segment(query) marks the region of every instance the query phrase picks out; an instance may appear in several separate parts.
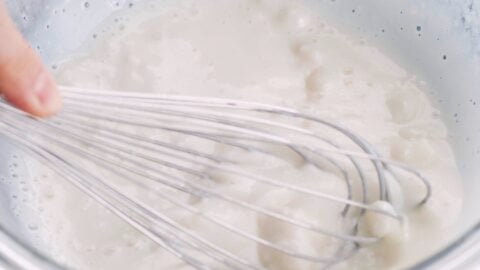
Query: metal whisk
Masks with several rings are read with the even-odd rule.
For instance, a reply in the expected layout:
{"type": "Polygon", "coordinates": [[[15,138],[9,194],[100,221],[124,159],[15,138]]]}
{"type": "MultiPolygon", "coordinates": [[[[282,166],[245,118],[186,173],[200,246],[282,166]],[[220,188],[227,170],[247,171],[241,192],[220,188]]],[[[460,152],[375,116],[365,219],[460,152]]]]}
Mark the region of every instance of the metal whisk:
{"type": "Polygon", "coordinates": [[[363,247],[379,241],[382,237],[367,233],[362,226],[366,215],[373,213],[402,222],[402,212],[421,205],[429,199],[431,191],[428,181],[416,170],[384,158],[366,141],[345,127],[283,107],[242,101],[211,98],[92,91],[63,87],[64,109],[57,116],[46,120],[29,117],[3,102],[0,103],[0,132],[7,136],[20,147],[44,163],[141,232],[188,264],[198,269],[249,269],[282,268],[275,263],[289,264],[297,270],[306,265],[314,265],[316,269],[326,268],[347,260],[363,247]],[[424,185],[424,194],[413,204],[402,203],[402,188],[409,185],[424,185]],[[307,242],[313,246],[321,244],[325,249],[306,248],[295,242],[298,235],[304,235],[307,242]],[[389,211],[371,205],[377,201],[390,202],[395,208],[389,211]],[[233,247],[227,242],[232,242],[242,250],[233,247]],[[312,209],[314,215],[304,214],[312,209]]]}

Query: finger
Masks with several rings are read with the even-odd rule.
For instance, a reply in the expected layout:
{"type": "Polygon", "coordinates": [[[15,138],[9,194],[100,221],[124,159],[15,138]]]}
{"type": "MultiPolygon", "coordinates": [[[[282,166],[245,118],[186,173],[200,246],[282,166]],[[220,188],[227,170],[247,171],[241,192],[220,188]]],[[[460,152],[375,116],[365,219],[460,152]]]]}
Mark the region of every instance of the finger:
{"type": "Polygon", "coordinates": [[[39,57],[28,44],[17,30],[7,14],[6,10],[0,0],[0,92],[6,100],[18,108],[30,114],[43,117],[51,115],[58,111],[61,106],[61,100],[55,83],[53,79],[42,63],[39,57]]]}

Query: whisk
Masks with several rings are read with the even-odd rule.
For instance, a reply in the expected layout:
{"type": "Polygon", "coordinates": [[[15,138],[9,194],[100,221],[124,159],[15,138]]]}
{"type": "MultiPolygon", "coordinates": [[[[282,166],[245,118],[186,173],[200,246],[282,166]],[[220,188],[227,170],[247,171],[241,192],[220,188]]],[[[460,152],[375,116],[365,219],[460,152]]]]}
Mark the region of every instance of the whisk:
{"type": "Polygon", "coordinates": [[[290,270],[312,265],[317,269],[327,268],[347,260],[363,247],[380,242],[383,236],[367,231],[365,223],[369,214],[402,223],[404,212],[426,203],[431,195],[429,182],[415,169],[383,157],[364,139],[345,127],[289,108],[244,101],[213,98],[98,91],[63,87],[64,109],[52,119],[37,119],[24,114],[4,102],[0,103],[0,132],[11,139],[17,146],[45,164],[152,240],[196,269],[282,269],[282,264],[290,264],[290,270]],[[413,203],[407,204],[403,190],[407,186],[421,186],[422,195],[413,203]],[[393,207],[377,207],[378,200],[393,207]]]}

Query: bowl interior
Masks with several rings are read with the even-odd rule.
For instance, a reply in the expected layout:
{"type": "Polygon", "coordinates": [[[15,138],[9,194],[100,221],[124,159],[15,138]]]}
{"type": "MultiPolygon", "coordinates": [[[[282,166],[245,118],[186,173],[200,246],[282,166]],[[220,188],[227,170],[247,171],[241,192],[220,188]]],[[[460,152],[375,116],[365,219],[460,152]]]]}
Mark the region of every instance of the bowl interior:
{"type": "MultiPolygon", "coordinates": [[[[406,0],[389,1],[377,0],[310,0],[311,4],[317,7],[319,12],[340,28],[379,46],[407,69],[429,84],[431,98],[442,113],[442,117],[449,128],[451,142],[454,147],[457,162],[464,180],[464,210],[458,228],[458,237],[480,221],[480,213],[478,204],[480,200],[480,183],[477,179],[480,174],[480,136],[480,94],[478,90],[480,83],[480,29],[480,5],[475,5],[472,1],[450,0],[428,0],[424,1],[406,0]]],[[[108,25],[107,18],[111,13],[134,7],[136,1],[108,0],[70,1],[55,0],[47,1],[12,0],[6,2],[19,26],[32,44],[52,69],[64,58],[73,53],[83,53],[79,50],[82,44],[91,42],[105,33],[96,31],[99,24],[108,25]]],[[[9,208],[3,208],[7,204],[2,193],[7,193],[6,185],[0,186],[0,216],[6,216],[10,227],[15,227],[15,220],[9,208]]],[[[0,158],[7,161],[11,146],[0,138],[0,158]]],[[[7,164],[0,162],[0,172],[8,172],[7,164]]],[[[4,173],[4,182],[13,181],[10,173],[4,173]]]]}

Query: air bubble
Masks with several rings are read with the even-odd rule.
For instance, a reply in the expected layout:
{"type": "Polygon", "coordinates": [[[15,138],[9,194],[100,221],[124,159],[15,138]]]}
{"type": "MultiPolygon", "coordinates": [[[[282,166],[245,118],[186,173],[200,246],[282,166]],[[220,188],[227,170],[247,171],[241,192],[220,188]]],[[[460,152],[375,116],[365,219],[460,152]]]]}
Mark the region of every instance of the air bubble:
{"type": "Polygon", "coordinates": [[[290,30],[298,30],[307,29],[311,24],[311,19],[307,12],[298,8],[293,7],[281,11],[278,15],[277,20],[285,26],[290,30]]]}

